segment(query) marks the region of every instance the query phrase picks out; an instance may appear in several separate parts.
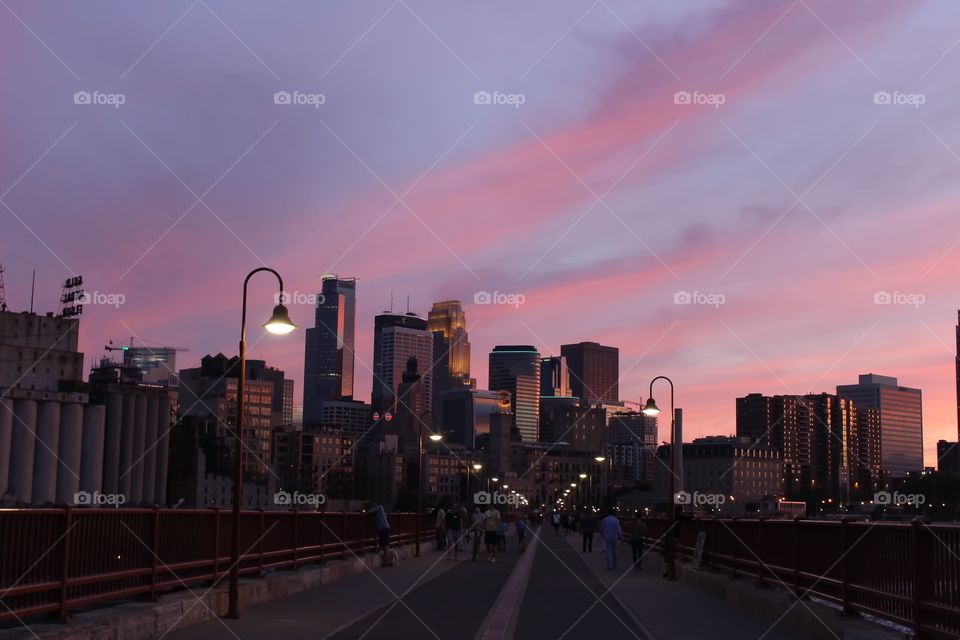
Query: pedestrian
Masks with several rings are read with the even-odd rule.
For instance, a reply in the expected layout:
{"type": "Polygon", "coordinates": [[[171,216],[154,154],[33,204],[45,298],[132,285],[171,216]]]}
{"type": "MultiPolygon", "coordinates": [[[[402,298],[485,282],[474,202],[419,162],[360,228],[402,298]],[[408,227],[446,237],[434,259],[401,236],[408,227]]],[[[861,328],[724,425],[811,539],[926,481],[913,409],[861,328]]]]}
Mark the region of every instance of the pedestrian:
{"type": "Polygon", "coordinates": [[[471,515],[471,520],[470,529],[472,541],[472,561],[476,561],[478,557],[478,553],[481,545],[481,535],[483,534],[484,516],[479,507],[475,507],[471,515]]]}
{"type": "Polygon", "coordinates": [[[585,512],[580,521],[580,528],[583,540],[582,545],[582,553],[592,553],[593,538],[596,531],[596,520],[594,516],[591,512],[585,512]]]}
{"type": "Polygon", "coordinates": [[[488,558],[491,563],[495,562],[496,552],[498,544],[498,530],[501,519],[500,512],[491,505],[487,509],[483,514],[484,540],[487,548],[488,558]]]}
{"type": "Polygon", "coordinates": [[[630,540],[632,551],[633,563],[635,570],[642,570],[642,561],[644,553],[644,541],[647,531],[645,524],[637,512],[633,521],[630,536],[630,540]]]}
{"type": "Polygon", "coordinates": [[[519,514],[515,523],[515,527],[517,532],[519,552],[522,553],[525,551],[525,540],[528,523],[526,516],[523,513],[519,514]]]}
{"type": "Polygon", "coordinates": [[[608,570],[616,570],[617,566],[617,543],[622,540],[623,535],[619,520],[611,509],[605,518],[601,521],[600,530],[601,535],[604,545],[604,553],[608,570]]]}
{"type": "Polygon", "coordinates": [[[560,525],[561,521],[561,517],[560,513],[555,511],[552,517],[552,521],[553,527],[555,531],[555,534],[559,534],[560,525]]]}
{"type": "Polygon", "coordinates": [[[501,521],[498,526],[498,546],[504,551],[506,551],[506,537],[508,529],[508,523],[505,521],[501,521]]]}
{"type": "Polygon", "coordinates": [[[438,506],[436,513],[435,523],[436,545],[437,550],[443,550],[445,547],[445,536],[444,531],[446,514],[442,507],[438,506]]]}
{"type": "Polygon", "coordinates": [[[465,550],[465,542],[467,523],[469,522],[469,518],[467,510],[465,506],[460,506],[459,510],[461,527],[460,546],[461,550],[465,550]]]}
{"type": "Polygon", "coordinates": [[[461,520],[461,515],[459,505],[455,503],[452,507],[446,514],[445,520],[447,536],[447,543],[453,545],[454,560],[457,557],[460,546],[461,520]]]}
{"type": "Polygon", "coordinates": [[[367,511],[372,514],[374,522],[374,526],[377,532],[377,541],[382,551],[382,566],[387,567],[393,566],[393,564],[389,559],[390,527],[384,507],[379,504],[367,511]]]}

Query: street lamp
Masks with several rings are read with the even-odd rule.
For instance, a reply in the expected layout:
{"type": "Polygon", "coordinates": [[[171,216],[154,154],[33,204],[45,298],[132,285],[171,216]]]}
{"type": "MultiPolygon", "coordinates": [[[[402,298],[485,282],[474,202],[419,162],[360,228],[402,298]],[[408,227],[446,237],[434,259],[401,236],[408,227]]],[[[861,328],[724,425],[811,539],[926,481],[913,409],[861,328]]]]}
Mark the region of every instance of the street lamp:
{"type": "MultiPolygon", "coordinates": [[[[245,396],[246,362],[246,330],[247,294],[248,282],[254,274],[263,271],[271,273],[277,278],[281,300],[284,292],[282,277],[274,270],[267,267],[261,267],[251,271],[246,277],[243,284],[242,305],[241,334],[239,345],[239,371],[236,424],[235,431],[234,478],[231,531],[231,563],[227,618],[238,618],[239,567],[240,561],[240,517],[242,497],[243,462],[243,431],[245,396]]],[[[270,334],[281,335],[289,333],[297,327],[290,319],[286,307],[280,303],[275,306],[271,317],[263,326],[270,334]]]]}
{"type": "Polygon", "coordinates": [[[580,473],[579,477],[582,483],[583,480],[588,480],[588,490],[587,495],[583,497],[584,507],[590,506],[592,508],[593,495],[592,486],[592,476],[586,473],[580,473]]]}
{"type": "MultiPolygon", "coordinates": [[[[418,460],[417,495],[416,528],[415,557],[420,557],[422,510],[423,476],[423,429],[424,425],[421,419],[418,425],[418,460]]],[[[441,441],[443,437],[441,433],[433,432],[429,435],[429,440],[436,443],[441,441]]]]}
{"type": "Polygon", "coordinates": [[[666,541],[667,580],[675,580],[676,575],[675,568],[675,534],[672,530],[676,523],[677,507],[675,496],[675,463],[677,454],[675,439],[675,420],[674,385],[672,380],[665,376],[658,376],[651,381],[649,389],[649,398],[641,412],[648,416],[655,416],[659,414],[660,410],[653,397],[653,384],[660,379],[667,381],[670,385],[670,453],[669,476],[669,494],[670,526],[666,541]]]}

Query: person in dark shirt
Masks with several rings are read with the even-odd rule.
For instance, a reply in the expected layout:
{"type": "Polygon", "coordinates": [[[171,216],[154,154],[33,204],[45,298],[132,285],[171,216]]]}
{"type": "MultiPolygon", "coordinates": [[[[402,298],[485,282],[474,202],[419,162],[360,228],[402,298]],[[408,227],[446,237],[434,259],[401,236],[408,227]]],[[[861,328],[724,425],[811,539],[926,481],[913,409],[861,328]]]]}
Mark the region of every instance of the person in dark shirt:
{"type": "Polygon", "coordinates": [[[591,512],[585,512],[581,519],[580,528],[583,540],[582,545],[582,551],[585,553],[592,552],[592,548],[593,538],[596,531],[596,520],[594,516],[591,512]]]}
{"type": "Polygon", "coordinates": [[[454,558],[457,557],[460,547],[460,541],[462,525],[462,515],[458,504],[454,504],[446,513],[446,517],[447,540],[449,545],[453,545],[454,558]]]}

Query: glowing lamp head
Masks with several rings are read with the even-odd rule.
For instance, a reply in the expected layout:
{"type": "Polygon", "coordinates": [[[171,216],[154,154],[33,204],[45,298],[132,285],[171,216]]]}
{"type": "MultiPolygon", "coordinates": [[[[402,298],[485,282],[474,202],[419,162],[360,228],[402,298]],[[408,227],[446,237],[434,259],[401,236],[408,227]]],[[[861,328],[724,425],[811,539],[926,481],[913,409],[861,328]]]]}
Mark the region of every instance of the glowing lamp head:
{"type": "Polygon", "coordinates": [[[648,400],[643,409],[642,408],[642,413],[648,416],[654,416],[658,415],[661,411],[657,405],[652,395],[648,400]]]}
{"type": "Polygon", "coordinates": [[[282,304],[279,304],[274,307],[272,317],[262,326],[268,331],[273,334],[281,335],[290,333],[298,327],[291,321],[286,307],[282,304]]]}
{"type": "Polygon", "coordinates": [[[432,433],[429,435],[429,439],[434,442],[438,442],[442,440],[443,436],[441,434],[437,433],[432,433]]]}

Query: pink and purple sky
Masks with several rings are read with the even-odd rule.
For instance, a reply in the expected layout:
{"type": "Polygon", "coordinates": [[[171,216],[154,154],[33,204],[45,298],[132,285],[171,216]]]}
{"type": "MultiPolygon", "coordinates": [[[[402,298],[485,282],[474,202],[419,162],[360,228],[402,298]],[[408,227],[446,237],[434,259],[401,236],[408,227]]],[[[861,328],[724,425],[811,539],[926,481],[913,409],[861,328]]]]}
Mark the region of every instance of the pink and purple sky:
{"type": "MultiPolygon", "coordinates": [[[[31,269],[37,268],[37,311],[56,310],[61,280],[82,273],[88,292],[123,294],[123,306],[89,305],[83,315],[80,342],[90,364],[106,344],[135,337],[189,348],[179,366],[194,366],[205,353],[236,353],[242,277],[264,263],[283,273],[288,291],[314,293],[324,272],[358,277],[358,397],[369,397],[373,315],[395,302],[424,314],[435,299],[463,299],[470,327],[474,376],[485,383],[487,354],[495,344],[530,343],[548,355],[567,342],[594,340],[621,348],[621,396],[640,401],[653,375],[674,377],[688,437],[734,431],[734,399],[741,394],[829,391],[867,372],[891,375],[924,391],[926,465],[934,465],[937,438],[957,439],[954,346],[960,242],[960,6],[951,1],[730,0],[463,2],[408,0],[254,2],[182,0],[147,5],[105,1],[66,3],[1,0],[0,16],[0,251],[11,309],[27,309],[31,269]],[[523,294],[521,306],[473,304],[478,291],[523,294]],[[323,104],[275,104],[277,91],[323,94],[323,104]],[[480,91],[517,96],[518,104],[475,104],[480,91]],[[675,294],[686,291],[723,304],[675,304],[675,294]],[[77,91],[106,104],[74,104],[77,91]]],[[[267,340],[256,327],[250,351],[296,378],[299,401],[304,333],[267,340]]],[[[265,276],[252,286],[251,318],[268,317],[275,285],[265,276]]],[[[301,327],[313,322],[310,305],[293,305],[292,314],[301,327]]]]}

